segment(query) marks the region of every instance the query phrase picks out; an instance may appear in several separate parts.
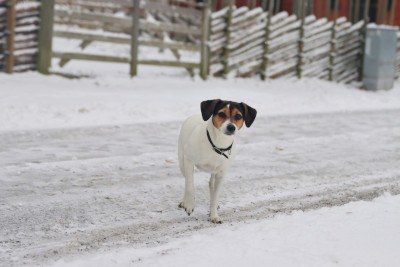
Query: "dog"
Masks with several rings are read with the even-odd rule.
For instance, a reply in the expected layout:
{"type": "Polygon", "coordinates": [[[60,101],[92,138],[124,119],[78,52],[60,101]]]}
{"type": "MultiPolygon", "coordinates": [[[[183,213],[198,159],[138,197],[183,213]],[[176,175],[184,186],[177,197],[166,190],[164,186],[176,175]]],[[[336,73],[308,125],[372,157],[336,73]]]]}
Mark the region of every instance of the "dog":
{"type": "Polygon", "coordinates": [[[219,193],[223,179],[229,167],[235,158],[236,148],[236,143],[234,139],[240,129],[245,125],[249,128],[253,123],[257,114],[257,110],[242,102],[241,103],[217,99],[200,102],[201,115],[195,115],[188,118],[184,121],[179,135],[178,148],[178,154],[180,170],[185,179],[185,190],[183,199],[179,206],[190,216],[194,210],[195,203],[194,172],[194,168],[210,173],[211,175],[209,183],[210,195],[210,222],[221,224],[222,222],[218,214],[219,193]]]}

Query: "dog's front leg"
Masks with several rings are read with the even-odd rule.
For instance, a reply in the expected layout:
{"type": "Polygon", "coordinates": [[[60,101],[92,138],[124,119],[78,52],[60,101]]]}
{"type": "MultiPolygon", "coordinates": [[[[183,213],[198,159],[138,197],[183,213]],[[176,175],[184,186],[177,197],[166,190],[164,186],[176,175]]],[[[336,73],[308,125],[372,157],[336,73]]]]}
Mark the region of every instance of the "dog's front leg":
{"type": "Polygon", "coordinates": [[[212,175],[210,179],[210,218],[211,222],[216,223],[222,223],[221,219],[219,218],[218,211],[219,195],[224,175],[224,173],[217,173],[219,174],[212,175]]]}
{"type": "Polygon", "coordinates": [[[191,162],[185,159],[184,162],[185,187],[185,191],[184,196],[182,201],[179,205],[180,208],[184,208],[188,215],[190,216],[194,209],[195,201],[194,190],[195,192],[194,185],[194,179],[193,175],[194,171],[194,164],[191,162]]]}

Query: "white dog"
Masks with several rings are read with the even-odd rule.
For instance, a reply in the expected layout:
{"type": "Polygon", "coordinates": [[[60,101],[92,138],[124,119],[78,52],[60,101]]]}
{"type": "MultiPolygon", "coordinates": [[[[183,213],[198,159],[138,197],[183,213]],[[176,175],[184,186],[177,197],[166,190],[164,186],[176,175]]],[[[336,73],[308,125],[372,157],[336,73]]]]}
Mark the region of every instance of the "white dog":
{"type": "Polygon", "coordinates": [[[199,169],[206,172],[211,173],[209,185],[210,191],[210,220],[214,223],[222,223],[218,215],[218,202],[221,183],[230,165],[234,161],[236,144],[234,138],[237,132],[242,128],[244,123],[249,128],[255,119],[257,112],[256,110],[244,103],[240,103],[216,99],[201,102],[201,109],[202,116],[198,115],[192,116],[185,120],[182,126],[179,138],[178,153],[180,169],[185,179],[185,191],[183,199],[178,207],[184,208],[189,216],[193,211],[195,203],[193,174],[195,165],[199,169]]]}

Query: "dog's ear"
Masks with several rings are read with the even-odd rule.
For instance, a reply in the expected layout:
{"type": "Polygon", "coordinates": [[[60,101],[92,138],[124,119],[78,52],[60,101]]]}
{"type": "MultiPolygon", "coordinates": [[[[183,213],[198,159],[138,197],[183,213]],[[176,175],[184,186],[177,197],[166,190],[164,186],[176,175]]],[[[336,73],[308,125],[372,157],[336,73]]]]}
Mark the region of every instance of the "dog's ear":
{"type": "Polygon", "coordinates": [[[217,103],[221,101],[220,99],[216,99],[212,100],[209,100],[201,102],[201,111],[203,120],[206,121],[213,115],[215,108],[217,104],[217,103]]]}
{"type": "Polygon", "coordinates": [[[253,108],[242,102],[241,104],[243,108],[244,112],[244,119],[246,127],[250,127],[254,121],[256,117],[257,113],[256,109],[253,108]]]}

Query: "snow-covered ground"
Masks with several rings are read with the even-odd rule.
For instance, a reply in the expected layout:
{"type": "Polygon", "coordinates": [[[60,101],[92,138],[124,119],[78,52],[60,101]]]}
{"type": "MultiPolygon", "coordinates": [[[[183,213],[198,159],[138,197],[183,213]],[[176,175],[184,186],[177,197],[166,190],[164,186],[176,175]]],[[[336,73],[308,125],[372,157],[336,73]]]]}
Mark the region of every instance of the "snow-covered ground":
{"type": "Polygon", "coordinates": [[[365,267],[388,266],[397,266],[400,262],[399,244],[400,236],[400,196],[385,195],[370,202],[360,201],[347,204],[339,207],[327,208],[304,212],[296,211],[291,214],[282,214],[268,220],[262,220],[248,224],[242,223],[199,231],[190,236],[174,240],[164,245],[143,249],[122,249],[71,261],[59,260],[53,267],[70,267],[153,266],[172,266],[176,267],[197,266],[295,266],[299,267],[342,266],[361,266],[365,267]]]}
{"type": "Polygon", "coordinates": [[[346,111],[390,109],[400,108],[400,83],[392,91],[368,92],[342,85],[314,79],[306,79],[298,81],[279,80],[263,82],[258,79],[232,79],[228,80],[214,79],[205,82],[197,78],[193,80],[182,71],[177,70],[171,74],[162,70],[158,72],[145,72],[142,77],[129,79],[125,65],[107,64],[95,68],[117,68],[112,72],[100,69],[97,74],[92,71],[93,64],[86,63],[86,69],[95,77],[81,80],[70,80],[56,76],[46,77],[33,73],[11,76],[0,74],[0,130],[18,130],[118,124],[125,124],[182,120],[187,116],[199,112],[199,103],[206,99],[220,98],[245,102],[257,108],[259,116],[346,111]]]}
{"type": "Polygon", "coordinates": [[[400,82],[391,91],[367,92],[343,85],[312,79],[297,81],[276,80],[263,82],[257,79],[211,79],[205,82],[197,78],[192,79],[182,70],[141,67],[139,77],[132,79],[127,76],[128,65],[87,63],[75,61],[66,66],[66,71],[90,76],[76,81],[56,76],[47,77],[32,73],[0,76],[0,266],[38,265],[73,266],[183,266],[189,263],[195,266],[398,266],[400,261],[397,250],[400,245],[399,225],[400,161],[400,82]],[[246,102],[258,110],[258,117],[251,128],[243,130],[238,139],[239,153],[223,187],[220,214],[225,223],[216,227],[207,221],[208,206],[207,175],[196,173],[196,211],[190,218],[177,208],[183,189],[183,180],[177,167],[176,142],[180,124],[184,118],[199,111],[199,103],[204,99],[220,98],[246,102]]]}

